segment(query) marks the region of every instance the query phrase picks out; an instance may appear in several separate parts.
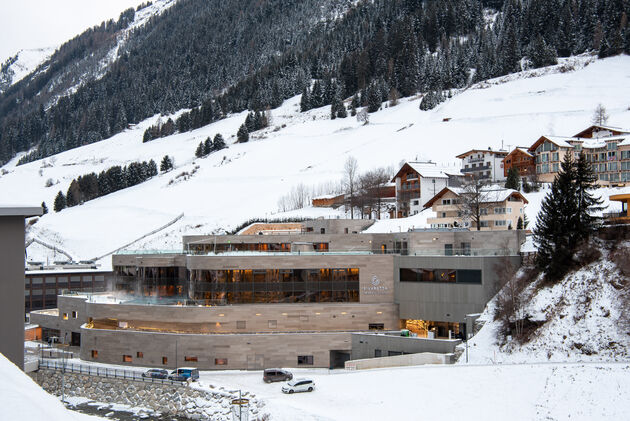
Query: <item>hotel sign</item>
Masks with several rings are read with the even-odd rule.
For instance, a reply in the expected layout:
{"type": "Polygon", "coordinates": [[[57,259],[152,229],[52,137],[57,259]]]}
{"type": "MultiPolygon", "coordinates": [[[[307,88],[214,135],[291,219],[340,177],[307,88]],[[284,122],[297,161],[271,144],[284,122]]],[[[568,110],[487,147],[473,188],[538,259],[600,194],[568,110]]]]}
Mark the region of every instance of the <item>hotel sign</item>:
{"type": "Polygon", "coordinates": [[[381,284],[381,280],[375,275],[373,275],[372,279],[369,285],[364,285],[362,288],[362,294],[367,295],[380,295],[387,294],[389,290],[389,287],[381,284]]]}

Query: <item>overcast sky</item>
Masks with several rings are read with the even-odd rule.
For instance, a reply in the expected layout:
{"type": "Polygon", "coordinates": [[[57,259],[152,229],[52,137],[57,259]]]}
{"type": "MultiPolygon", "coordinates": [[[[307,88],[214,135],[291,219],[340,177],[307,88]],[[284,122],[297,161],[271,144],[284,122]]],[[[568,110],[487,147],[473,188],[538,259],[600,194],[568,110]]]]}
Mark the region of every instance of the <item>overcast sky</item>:
{"type": "Polygon", "coordinates": [[[44,47],[57,47],[90,27],[99,24],[105,20],[118,17],[122,11],[129,7],[135,7],[147,0],[3,0],[0,6],[0,64],[21,49],[30,49],[44,47]]]}

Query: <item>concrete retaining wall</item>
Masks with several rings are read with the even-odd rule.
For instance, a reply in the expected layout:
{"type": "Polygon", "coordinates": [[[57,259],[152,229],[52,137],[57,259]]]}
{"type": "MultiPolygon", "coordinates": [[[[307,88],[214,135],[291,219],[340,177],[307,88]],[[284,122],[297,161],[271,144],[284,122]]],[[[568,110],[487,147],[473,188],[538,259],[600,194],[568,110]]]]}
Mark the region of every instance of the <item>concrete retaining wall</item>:
{"type": "MultiPolygon", "coordinates": [[[[116,403],[149,408],[160,413],[185,417],[192,419],[209,419],[223,421],[231,420],[231,403],[232,399],[238,398],[238,391],[216,390],[201,390],[188,386],[178,386],[149,383],[120,379],[107,378],[71,373],[65,373],[64,382],[65,395],[83,397],[100,402],[116,403]]],[[[61,395],[61,372],[47,369],[42,369],[29,375],[46,391],[57,396],[61,395]]],[[[250,399],[250,420],[259,419],[259,412],[264,404],[245,392],[242,397],[250,399]]]]}
{"type": "Polygon", "coordinates": [[[358,370],[380,368],[394,367],[409,366],[429,364],[451,364],[452,362],[453,354],[422,353],[410,354],[395,356],[345,361],[345,369],[350,370],[358,370]]]}

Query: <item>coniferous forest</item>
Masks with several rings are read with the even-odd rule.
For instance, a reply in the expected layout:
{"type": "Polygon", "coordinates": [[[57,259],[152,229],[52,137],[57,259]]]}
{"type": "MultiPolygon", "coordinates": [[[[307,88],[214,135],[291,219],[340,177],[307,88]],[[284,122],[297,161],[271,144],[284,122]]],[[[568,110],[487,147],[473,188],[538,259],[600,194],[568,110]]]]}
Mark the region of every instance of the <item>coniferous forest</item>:
{"type": "Polygon", "coordinates": [[[23,159],[23,163],[108,137],[156,113],[167,114],[183,108],[192,108],[163,130],[154,130],[146,138],[195,129],[223,117],[227,113],[245,110],[262,111],[302,92],[302,110],[333,104],[335,116],[344,117],[339,101],[352,97],[353,106],[367,106],[372,113],[381,102],[422,92],[428,94],[420,107],[427,110],[443,99],[443,91],[520,70],[525,62],[533,68],[553,64],[557,58],[588,52],[604,57],[630,51],[630,31],[627,20],[630,4],[628,0],[378,0],[354,3],[348,0],[271,0],[263,2],[248,0],[181,0],[161,15],[152,17],[147,24],[133,31],[117,58],[101,76],[88,72],[89,57],[102,55],[116,44],[116,34],[134,20],[134,9],[123,12],[118,21],[105,22],[64,44],[41,69],[0,94],[0,164],[22,151],[37,147],[23,159]],[[83,81],[78,89],[55,90],[55,77],[70,68],[87,70],[71,79],[83,81]]]}

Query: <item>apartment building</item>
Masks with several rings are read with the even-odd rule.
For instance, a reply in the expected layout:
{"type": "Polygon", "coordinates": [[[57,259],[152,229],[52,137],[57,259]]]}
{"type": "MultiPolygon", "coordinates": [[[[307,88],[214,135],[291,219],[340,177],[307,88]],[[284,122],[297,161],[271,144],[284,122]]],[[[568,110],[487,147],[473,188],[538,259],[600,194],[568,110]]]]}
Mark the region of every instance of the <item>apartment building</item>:
{"type": "MultiPolygon", "coordinates": [[[[489,186],[481,189],[479,196],[479,209],[481,216],[479,223],[480,229],[484,231],[490,231],[516,229],[519,218],[524,219],[524,207],[528,202],[522,194],[516,190],[500,188],[496,186],[489,186]]],[[[474,212],[471,206],[465,204],[464,196],[473,194],[461,188],[452,188],[446,187],[424,205],[430,207],[436,213],[436,217],[426,219],[432,228],[464,228],[477,229],[477,225],[469,213],[474,212]]]]}
{"type": "Polygon", "coordinates": [[[506,174],[503,167],[503,160],[508,155],[508,151],[495,151],[490,148],[486,150],[480,149],[474,149],[458,155],[457,158],[462,161],[461,172],[468,176],[493,182],[501,181],[506,179],[506,174]]]}

